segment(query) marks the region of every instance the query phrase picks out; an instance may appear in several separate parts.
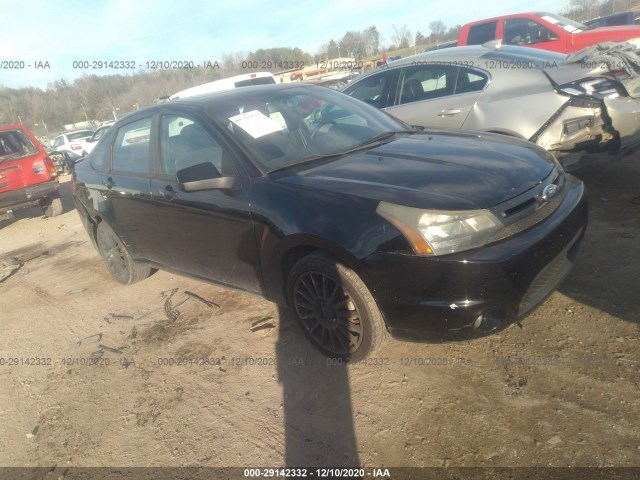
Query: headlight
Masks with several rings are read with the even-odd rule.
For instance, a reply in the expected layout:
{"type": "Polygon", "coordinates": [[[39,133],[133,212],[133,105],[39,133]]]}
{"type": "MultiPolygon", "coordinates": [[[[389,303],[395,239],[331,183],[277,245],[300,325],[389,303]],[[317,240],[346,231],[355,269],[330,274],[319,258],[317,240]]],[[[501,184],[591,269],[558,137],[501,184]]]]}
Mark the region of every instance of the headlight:
{"type": "Polygon", "coordinates": [[[376,212],[400,230],[412,246],[415,253],[429,255],[444,255],[483,246],[495,232],[502,228],[502,224],[489,210],[440,211],[426,210],[381,202],[377,208],[376,212]]]}

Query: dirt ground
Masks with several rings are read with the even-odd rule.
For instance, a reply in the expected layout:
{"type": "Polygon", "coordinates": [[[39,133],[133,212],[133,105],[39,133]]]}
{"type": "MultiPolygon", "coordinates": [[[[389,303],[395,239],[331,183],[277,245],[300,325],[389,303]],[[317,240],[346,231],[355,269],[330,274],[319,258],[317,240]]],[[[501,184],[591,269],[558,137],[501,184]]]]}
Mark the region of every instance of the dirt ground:
{"type": "Polygon", "coordinates": [[[47,220],[37,209],[21,211],[17,218],[0,224],[0,466],[354,466],[631,466],[640,467],[640,230],[640,154],[612,163],[600,158],[575,173],[586,182],[591,206],[590,224],[575,267],[558,292],[521,323],[495,335],[472,341],[446,344],[421,344],[392,341],[368,362],[348,366],[331,364],[310,346],[292,321],[275,305],[260,298],[162,272],[128,288],[114,282],[90,242],[71,203],[69,179],[63,177],[64,215],[47,220]]]}

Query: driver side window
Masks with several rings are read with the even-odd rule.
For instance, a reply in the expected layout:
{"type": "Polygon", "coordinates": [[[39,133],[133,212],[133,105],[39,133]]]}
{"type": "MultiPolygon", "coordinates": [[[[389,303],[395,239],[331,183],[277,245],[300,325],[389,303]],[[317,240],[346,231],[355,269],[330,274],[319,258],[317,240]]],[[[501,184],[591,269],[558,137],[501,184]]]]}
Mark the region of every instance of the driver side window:
{"type": "Polygon", "coordinates": [[[557,35],[547,27],[533,20],[522,18],[516,18],[514,19],[508,19],[504,21],[504,43],[511,45],[530,45],[558,39],[557,35]]]}
{"type": "Polygon", "coordinates": [[[164,115],[161,119],[160,137],[161,141],[161,166],[163,175],[175,176],[177,171],[186,169],[194,176],[193,180],[197,180],[225,176],[236,175],[235,170],[221,145],[202,127],[198,121],[175,115],[164,115]]]}
{"type": "Polygon", "coordinates": [[[394,72],[393,70],[387,70],[373,75],[368,78],[364,79],[356,84],[353,89],[344,92],[351,96],[365,102],[378,108],[383,108],[387,106],[386,98],[386,94],[388,91],[388,86],[394,72]]]}

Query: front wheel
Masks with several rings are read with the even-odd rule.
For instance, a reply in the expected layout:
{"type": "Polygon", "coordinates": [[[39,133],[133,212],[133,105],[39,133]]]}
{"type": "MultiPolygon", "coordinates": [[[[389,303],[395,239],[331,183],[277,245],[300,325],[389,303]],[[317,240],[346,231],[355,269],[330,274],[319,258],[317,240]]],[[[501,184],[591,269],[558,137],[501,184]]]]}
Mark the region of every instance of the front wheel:
{"type": "Polygon", "coordinates": [[[130,254],[120,239],[111,228],[110,226],[103,221],[97,225],[97,243],[98,249],[110,272],[115,279],[120,283],[126,285],[132,284],[148,277],[151,273],[151,269],[148,264],[135,261],[130,254]]]}
{"type": "Polygon", "coordinates": [[[305,335],[315,347],[329,357],[355,361],[363,359],[380,348],[389,336],[382,316],[372,295],[357,274],[340,263],[328,254],[322,253],[313,253],[296,262],[288,277],[287,286],[288,302],[305,335]]]}

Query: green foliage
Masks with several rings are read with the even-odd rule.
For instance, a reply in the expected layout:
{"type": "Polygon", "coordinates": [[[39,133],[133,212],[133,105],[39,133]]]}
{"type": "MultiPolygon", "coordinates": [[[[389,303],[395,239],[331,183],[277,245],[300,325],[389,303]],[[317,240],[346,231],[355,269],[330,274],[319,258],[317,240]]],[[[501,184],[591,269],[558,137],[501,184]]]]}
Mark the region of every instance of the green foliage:
{"type": "MultiPolygon", "coordinates": [[[[246,60],[254,60],[263,63],[280,64],[284,62],[303,62],[306,64],[312,63],[314,57],[298,48],[279,47],[275,48],[259,49],[254,52],[251,52],[247,55],[246,60]]],[[[283,69],[276,66],[272,68],[267,68],[267,70],[276,71],[283,69]]]]}

